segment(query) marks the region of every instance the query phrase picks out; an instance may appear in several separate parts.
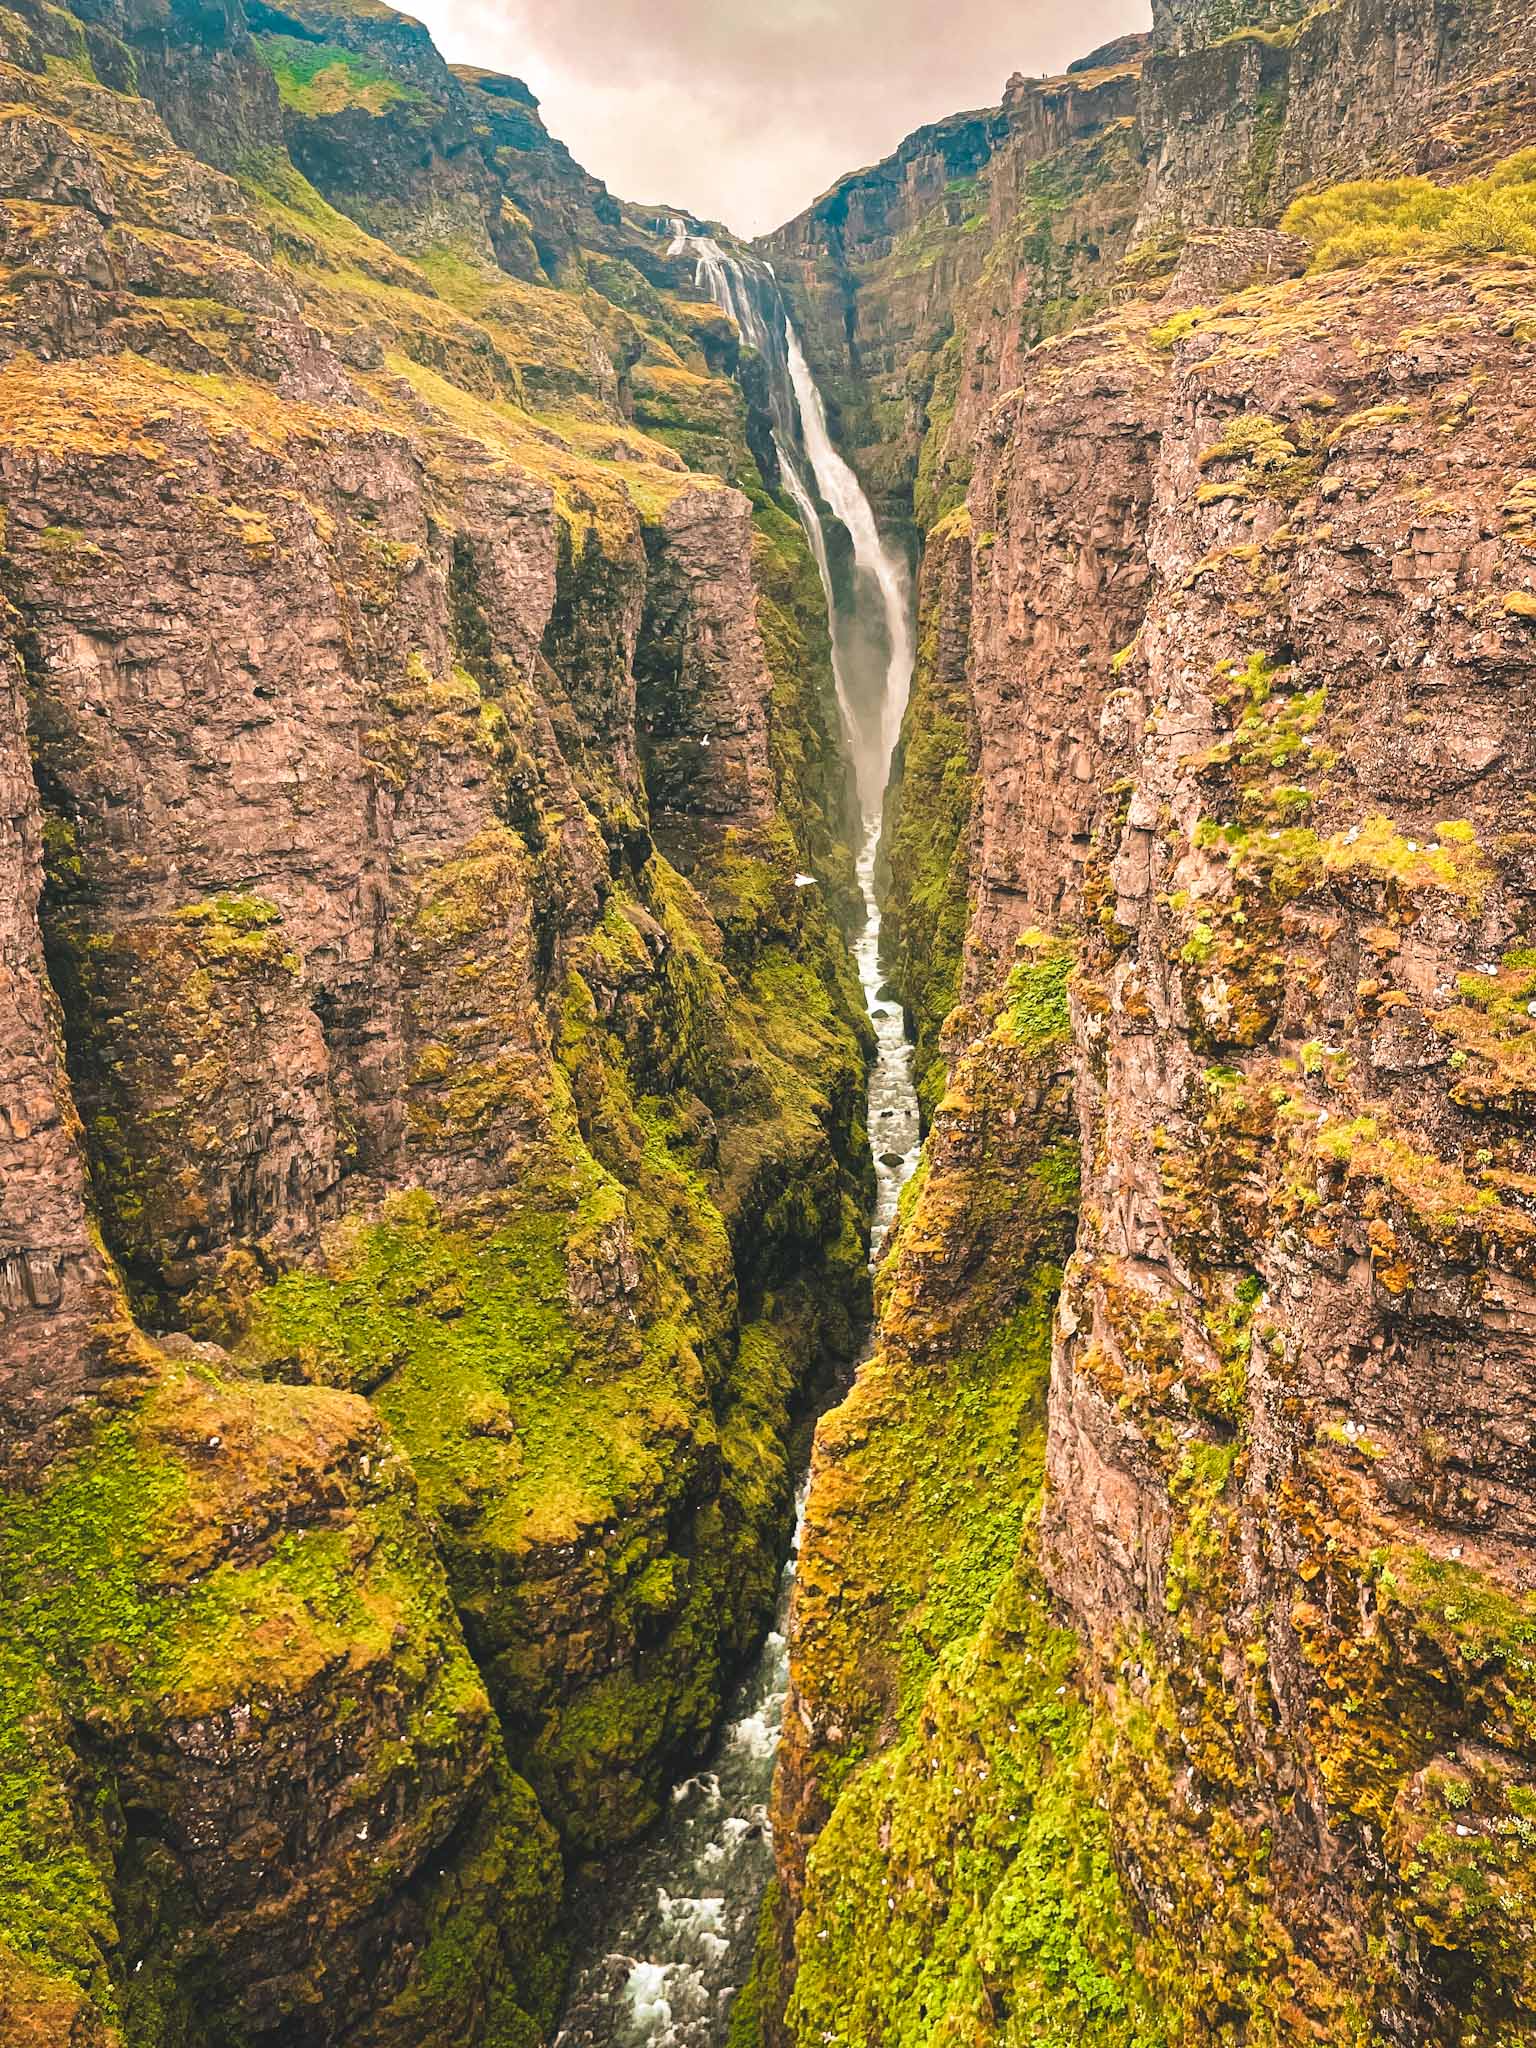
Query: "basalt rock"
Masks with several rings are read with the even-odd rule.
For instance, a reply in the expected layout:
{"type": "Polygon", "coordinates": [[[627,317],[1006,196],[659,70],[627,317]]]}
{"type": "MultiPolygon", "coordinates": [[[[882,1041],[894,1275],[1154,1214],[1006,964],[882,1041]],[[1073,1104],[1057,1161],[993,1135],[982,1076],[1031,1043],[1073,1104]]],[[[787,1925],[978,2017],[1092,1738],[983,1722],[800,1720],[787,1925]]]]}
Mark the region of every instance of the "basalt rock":
{"type": "Polygon", "coordinates": [[[1505,600],[1530,582],[1530,556],[1497,510],[1525,437],[1525,344],[1508,335],[1496,269],[1473,292],[1455,275],[1317,280],[1256,297],[1218,341],[1178,356],[1149,535],[1156,585],[1137,658],[1124,670],[1135,784],[1116,856],[1113,922],[1079,989],[1086,1046],[1079,1100],[1096,1177],[1057,1329],[1046,1520],[1047,1574],[1091,1649],[1116,1753],[1131,1767],[1136,1716],[1182,1784],[1149,1801],[1146,1782],[1109,1782],[1123,1865],[1161,1940],[1189,1938],[1164,1997],[1177,2015],[1216,1997],[1246,2013],[1249,2030],[1327,2039],[1374,2027],[1411,2040],[1522,2038],[1532,2023],[1529,1978],[1505,1930],[1530,1877],[1515,1826],[1533,1763],[1522,1727],[1521,1672],[1495,1645],[1500,1627],[1522,1632],[1533,1577],[1522,1494],[1531,1369],[1522,1136],[1495,1081],[1531,884],[1520,817],[1532,764],[1517,701],[1533,657],[1527,630],[1505,600]],[[1255,491],[1250,518],[1218,486],[1223,424],[1265,410],[1319,420],[1315,476],[1255,491]],[[1215,1891],[1193,1877],[1186,1830],[1216,1805],[1224,1844],[1215,1891]],[[1496,410],[1462,419],[1464,396],[1491,376],[1507,395],[1496,410]],[[1442,337],[1403,361],[1398,338],[1416,330],[1442,337]]]}
{"type": "MultiPolygon", "coordinates": [[[[930,410],[907,501],[927,530],[920,657],[888,832],[890,974],[918,1029],[933,1117],[925,1160],[882,1275],[876,1350],[818,1447],[792,1635],[792,1706],[776,1800],[781,1891],[759,1966],[768,2038],[795,2042],[1033,2041],[1244,2048],[1315,2041],[1449,2048],[1536,2040],[1530,1956],[1533,1564],[1527,1494],[1534,1397],[1526,1060],[1536,556],[1531,529],[1531,88],[1526,10],[1466,4],[1414,18],[1346,0],[1325,9],[1159,7],[1112,182],[1117,227],[1045,316],[1049,274],[999,237],[984,286],[993,314],[956,312],[979,406],[973,438],[930,410]],[[1074,1244],[1052,1314],[1051,1361],[997,1378],[966,1318],[996,1329],[1027,1275],[1053,1186],[1074,1244]],[[1042,969],[1069,958],[1070,1027],[1035,1056],[1073,1079],[1073,1109],[1041,1117],[1040,1067],[1005,1047],[1050,1025],[1042,969]],[[914,1566],[906,1547],[937,1499],[944,1519],[914,1566]],[[985,1167],[954,1176],[959,1132],[975,1135],[985,1167]],[[1007,1464],[969,1448],[1013,1430],[1007,1464]]],[[[882,463],[883,364],[841,412],[856,458],[882,463]]],[[[1040,159],[1001,144],[982,175],[1027,194],[1040,159]]],[[[805,238],[808,309],[843,263],[805,238]]]]}
{"type": "Polygon", "coordinates": [[[0,1564],[11,1628],[0,1683],[0,2032],[23,2043],[509,2045],[542,2039],[560,1990],[562,1864],[633,1836],[711,1733],[733,1672],[767,1621],[792,1508],[788,1442],[816,1382],[851,1351],[863,1298],[865,1023],[836,911],[852,892],[851,806],[814,565],[751,456],[736,339],[665,249],[551,143],[513,82],[449,72],[418,25],[383,10],[258,10],[136,25],[34,10],[8,31],[0,480],[5,509],[0,1267],[0,1564]]]}
{"type": "Polygon", "coordinates": [[[925,527],[964,500],[971,443],[990,402],[1015,382],[1022,353],[1072,318],[1069,309],[1092,291],[1101,265],[1113,266],[1129,241],[1140,190],[1140,166],[1132,126],[1144,38],[1098,54],[1103,62],[1054,81],[1011,79],[1001,108],[918,131],[893,158],[848,180],[762,244],[787,288],[839,438],[889,520],[925,527]]]}

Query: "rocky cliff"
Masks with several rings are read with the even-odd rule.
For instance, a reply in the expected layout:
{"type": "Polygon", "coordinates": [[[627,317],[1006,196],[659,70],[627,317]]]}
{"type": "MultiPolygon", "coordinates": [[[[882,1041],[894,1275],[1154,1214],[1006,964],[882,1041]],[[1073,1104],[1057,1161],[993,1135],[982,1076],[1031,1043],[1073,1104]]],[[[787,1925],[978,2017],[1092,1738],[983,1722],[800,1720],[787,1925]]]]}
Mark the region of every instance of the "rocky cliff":
{"type": "MultiPolygon", "coordinates": [[[[859,1343],[867,1301],[866,1025],[848,956],[856,822],[815,565],[776,489],[761,371],[652,215],[619,202],[551,137],[519,80],[444,63],[421,26],[374,3],[0,8],[0,1489],[0,2035],[26,2048],[536,2048],[559,2006],[567,1899],[655,1818],[766,1620],[790,1523],[793,1444],[859,1343]]],[[[921,133],[769,240],[842,442],[918,563],[919,653],[882,851],[886,964],[913,1028],[927,1143],[878,1276],[874,1342],[816,1436],[774,1818],[779,1877],[734,2038],[878,2048],[1005,2041],[1111,2048],[1511,2048],[1536,2039],[1535,1205],[1532,681],[1536,679],[1536,16],[1529,0],[1158,0],[1152,29],[921,133]]]]}
{"type": "Polygon", "coordinates": [[[781,1888],[761,1951],[770,2034],[803,2043],[1508,2044],[1536,2040],[1531,1693],[1532,1186],[1522,1069],[1531,1045],[1530,688],[1536,666],[1532,289],[1536,251],[1531,10],[1469,3],[1414,15],[1349,1],[1302,11],[1159,6],[1150,48],[1102,53],[1074,78],[1013,86],[978,177],[988,212],[972,230],[916,185],[934,130],[779,235],[820,360],[843,378],[846,445],[923,534],[920,657],[886,829],[888,963],[917,1030],[929,1145],[880,1276],[877,1350],[819,1432],[792,1642],[794,1685],[776,1803],[781,1888]],[[945,295],[897,292],[898,250],[918,229],[965,266],[950,352],[954,412],[931,362],[945,295]],[[867,185],[914,195],[888,246],[862,231],[867,185]],[[1108,119],[1092,134],[1020,122],[1098,96],[1108,119]]]}
{"type": "Polygon", "coordinates": [[[716,1722],[725,1683],[768,1616],[791,1508],[790,1437],[818,1384],[849,1352],[864,1293],[866,1025],[838,919],[852,898],[851,806],[815,567],[748,450],[737,335],[665,256],[666,238],[571,163],[516,80],[448,70],[419,26],[383,8],[161,10],[35,5],[0,16],[4,595],[0,931],[0,1572],[8,1618],[0,1698],[0,2033],[19,2044],[532,2043],[545,2035],[560,1987],[562,1872],[639,1831],[716,1722]]]}

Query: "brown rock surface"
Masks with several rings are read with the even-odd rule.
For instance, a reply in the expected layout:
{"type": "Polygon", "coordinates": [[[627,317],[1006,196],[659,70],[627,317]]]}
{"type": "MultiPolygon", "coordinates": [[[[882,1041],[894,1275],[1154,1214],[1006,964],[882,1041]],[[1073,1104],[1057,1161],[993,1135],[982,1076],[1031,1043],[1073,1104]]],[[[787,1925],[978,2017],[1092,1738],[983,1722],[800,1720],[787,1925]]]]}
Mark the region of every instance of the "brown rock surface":
{"type": "Polygon", "coordinates": [[[1515,999],[1531,912],[1524,815],[1534,762],[1523,699],[1536,649],[1503,597],[1530,584],[1531,555],[1499,515],[1529,439],[1527,343],[1511,340],[1503,310],[1519,281],[1493,273],[1471,290],[1454,275],[1296,284],[1234,306],[1229,325],[1179,354],[1148,538],[1156,586],[1126,689],[1142,717],[1110,939],[1081,985],[1086,1199],[1053,1372],[1045,1557],[1051,1585],[1078,1623],[1116,1716],[1147,1711],[1172,1749],[1175,1791],[1160,1812],[1129,1782],[1112,1800],[1130,1882],[1214,1991],[1226,1980],[1205,1920],[1232,1911],[1193,1882],[1189,1830],[1225,1757],[1224,1817],[1264,1847],[1240,1941],[1282,1955],[1296,2024],[1325,2037],[1359,2010],[1398,2013],[1402,2039],[1529,2024],[1529,1985],[1501,1929],[1525,1876],[1474,1908],[1456,1866],[1508,1831],[1532,1772],[1518,1664],[1493,1677],[1491,1641],[1462,1628],[1476,1599],[1518,1632],[1534,1575],[1526,1510],[1533,1362],[1525,1142],[1503,1067],[1523,1030],[1475,1023],[1515,999]],[[1226,421],[1264,414],[1318,451],[1315,474],[1240,502],[1198,484],[1226,421]],[[1469,394],[1490,384],[1504,397],[1469,416],[1469,394]]]}
{"type": "Polygon", "coordinates": [[[22,671],[14,647],[14,617],[6,618],[5,668],[0,673],[0,944],[0,1104],[0,1339],[0,1466],[37,1457],[54,1424],[111,1373],[110,1344],[99,1329],[115,1307],[103,1260],[90,1230],[75,1113],[64,1070],[61,1019],[44,963],[36,909],[42,886],[43,826],[27,745],[22,671]]]}
{"type": "Polygon", "coordinates": [[[669,1772],[696,1756],[771,1605],[791,1508],[788,1435],[813,1379],[848,1349],[860,1298],[864,1028],[842,938],[803,869],[846,899],[848,804],[815,570],[790,520],[758,492],[732,333],[678,297],[679,269],[488,73],[456,79],[416,25],[383,11],[111,23],[35,8],[9,25],[0,225],[7,289],[0,353],[7,641],[0,802],[0,1147],[0,1580],[15,1627],[0,1659],[0,2021],[5,2038],[200,2048],[228,2025],[254,2044],[534,2043],[560,1991],[558,1847],[602,1851],[652,1820],[669,1772]]]}
{"type": "MultiPolygon", "coordinates": [[[[764,1985],[780,2038],[1216,2044],[1381,2043],[1450,2048],[1536,2039],[1530,1936],[1533,1344],[1528,1116],[1532,630],[1530,247],[1517,227],[1328,270],[1277,221],[1298,189],[1367,174],[1475,178],[1530,140],[1529,32],[1521,10],[1469,4],[1414,19],[1351,1],[1318,10],[1161,8],[1113,198],[1121,227],[1040,328],[1048,268],[999,238],[963,348],[983,416],[965,514],[938,518],[924,580],[924,652],[902,745],[914,789],[895,792],[891,971],[928,1039],[939,989],[965,997],[942,1028],[950,1082],[929,1138],[935,1176],[1005,1013],[1026,1040],[1048,1014],[1037,975],[1048,933],[1069,945],[1081,1193],[1044,1396],[1030,1378],[1000,1383],[952,1326],[1020,1277],[998,1218],[1035,1216],[1056,1141],[1015,1113],[987,1146],[999,1183],[916,1193],[881,1289],[888,1334],[817,1455],[778,1809],[786,1903],[764,1985]],[[984,1556],[935,1668],[933,1582],[903,1557],[931,1489],[947,1490],[939,1573],[984,1556]],[[914,1453],[911,1419],[936,1389],[967,1428],[1017,1430],[1015,1465],[914,1453]],[[952,1285],[920,1303],[906,1283],[914,1237],[952,1285]],[[909,935],[950,931],[949,958],[915,960],[909,935]],[[888,1356],[922,1360],[893,1399],[888,1356]],[[969,576],[950,560],[968,527],[969,576]]],[[[929,410],[915,504],[931,520],[964,460],[964,382],[953,423],[929,410]]],[[[1034,161],[1000,146],[984,174],[1028,194],[1034,161]]]]}

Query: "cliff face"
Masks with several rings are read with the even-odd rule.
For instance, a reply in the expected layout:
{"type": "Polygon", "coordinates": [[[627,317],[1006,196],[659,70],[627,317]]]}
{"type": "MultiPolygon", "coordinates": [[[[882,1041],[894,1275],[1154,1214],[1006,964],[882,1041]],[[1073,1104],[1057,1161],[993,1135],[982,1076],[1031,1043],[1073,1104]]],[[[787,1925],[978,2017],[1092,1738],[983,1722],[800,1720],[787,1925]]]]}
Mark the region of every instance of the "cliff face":
{"type": "Polygon", "coordinates": [[[724,1685],[770,1610],[791,1507],[788,1438],[816,1380],[848,1352],[862,1297],[864,1019],[833,906],[851,894],[850,807],[815,568],[749,455],[735,336],[648,232],[548,139],[517,82],[449,72],[417,26],[382,9],[157,17],[45,7],[5,16],[0,488],[5,514],[0,930],[0,1571],[9,1619],[0,1696],[0,2033],[21,2043],[516,2043],[541,2039],[559,1989],[561,1864],[633,1836],[717,1719],[724,1685]]]}
{"type": "Polygon", "coordinates": [[[1524,278],[1490,265],[1472,273],[1323,277],[1255,296],[1177,352],[1147,539],[1155,587],[1115,708],[1135,737],[1130,801],[1108,878],[1114,892],[1077,982],[1086,1199],[1057,1327],[1043,1547],[1048,1579],[1078,1628],[1109,1729],[1110,1809],[1125,1874],[1178,1956],[1151,1966],[1182,2025],[1217,1998],[1302,2038],[1521,2039],[1536,2022],[1521,1921],[1533,1874],[1519,1825],[1533,1766],[1525,1695],[1532,1575],[1527,1497],[1532,1363],[1525,1142],[1515,1077],[1531,878],[1524,823],[1532,761],[1521,701],[1532,671],[1532,553],[1504,510],[1529,446],[1530,341],[1509,332],[1524,278]],[[1298,453],[1265,473],[1231,452],[1257,417],[1273,420],[1298,453]]]}
{"type": "MultiPolygon", "coordinates": [[[[1163,8],[1137,97],[1126,232],[1038,346],[1049,269],[996,256],[986,351],[1012,367],[973,447],[968,502],[930,528],[922,584],[923,646],[887,828],[892,973],[914,1020],[932,1122],[926,1156],[881,1275],[878,1349],[820,1430],[793,1637],[793,1695],[777,1804],[782,1893],[770,1959],[783,2039],[864,2042],[1515,2044],[1536,2038],[1530,1921],[1533,1360],[1528,1139],[1530,683],[1536,655],[1531,459],[1533,193],[1528,11],[1449,7],[1418,24],[1349,3],[1295,17],[1163,8]]],[[[922,487],[955,444],[932,416],[916,471],[919,520],[941,507],[922,487]]]]}
{"type": "Polygon", "coordinates": [[[918,131],[892,159],[849,178],[762,244],[791,298],[808,356],[845,449],[889,525],[915,521],[919,532],[964,501],[970,447],[991,400],[1016,382],[1022,353],[1067,322],[1126,247],[1139,201],[1141,171],[1130,146],[1144,38],[1131,37],[1088,58],[1083,68],[1055,81],[1011,80],[1001,108],[918,131]]]}
{"type": "MultiPolygon", "coordinates": [[[[653,1821],[770,1609],[791,1514],[790,1442],[864,1308],[866,1026],[844,944],[854,821],[815,567],[773,483],[740,336],[667,256],[668,231],[575,166],[516,79],[444,64],[420,26],[379,6],[58,7],[0,12],[0,1595],[0,2033],[26,2048],[534,2048],[559,2000],[563,1890],[653,1821]]],[[[774,1818],[780,1872],[753,2002],[772,2039],[826,2042],[1504,2048],[1536,2038],[1533,1423],[1536,1305],[1530,689],[1536,654],[1536,88],[1531,0],[1248,7],[1160,0],[1152,31],[927,131],[770,240],[852,457],[921,547],[919,659],[884,843],[887,965],[914,1027],[928,1143],[879,1277],[875,1345],[816,1438],[774,1818]]]]}

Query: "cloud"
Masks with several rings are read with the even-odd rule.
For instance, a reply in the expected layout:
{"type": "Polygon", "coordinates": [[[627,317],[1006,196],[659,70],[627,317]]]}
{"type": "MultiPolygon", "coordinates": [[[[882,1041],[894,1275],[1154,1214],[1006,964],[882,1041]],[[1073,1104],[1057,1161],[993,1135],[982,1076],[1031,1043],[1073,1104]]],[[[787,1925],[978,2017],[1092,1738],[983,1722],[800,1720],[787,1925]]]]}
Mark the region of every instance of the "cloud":
{"type": "Polygon", "coordinates": [[[749,234],[767,231],[797,212],[844,173],[880,159],[914,128],[951,113],[996,103],[1011,71],[1047,76],[1111,37],[1147,25],[1147,0],[1040,0],[1021,6],[1000,0],[624,0],[402,0],[428,26],[449,61],[473,63],[523,76],[539,96],[549,129],[620,196],[637,202],[676,205],[749,234]]]}

